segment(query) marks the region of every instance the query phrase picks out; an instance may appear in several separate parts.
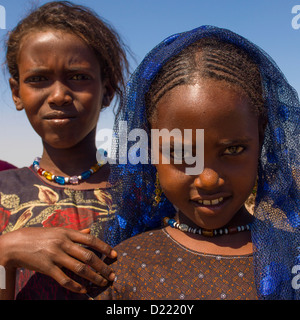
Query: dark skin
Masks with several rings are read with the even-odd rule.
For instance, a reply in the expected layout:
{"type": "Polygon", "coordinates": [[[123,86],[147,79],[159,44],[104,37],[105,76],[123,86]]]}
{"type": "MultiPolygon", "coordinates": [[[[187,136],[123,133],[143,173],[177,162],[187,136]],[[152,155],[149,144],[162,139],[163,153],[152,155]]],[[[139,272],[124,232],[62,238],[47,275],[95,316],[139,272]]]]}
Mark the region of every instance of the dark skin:
{"type": "MultiPolygon", "coordinates": [[[[42,139],[43,145],[43,152],[40,166],[57,175],[68,176],[77,175],[89,168],[97,162],[95,141],[96,127],[101,107],[109,104],[114,94],[106,80],[101,79],[101,73],[100,66],[94,53],[81,39],[73,34],[51,30],[32,32],[23,38],[20,47],[18,63],[19,71],[19,81],[11,78],[10,83],[12,94],[17,110],[24,110],[32,126],[42,139]]],[[[62,270],[63,267],[99,286],[103,286],[114,279],[113,270],[109,267],[91,251],[78,244],[92,248],[110,258],[116,258],[117,254],[111,247],[92,235],[88,230],[79,231],[61,228],[23,228],[0,236],[0,264],[6,268],[7,281],[6,290],[0,290],[0,299],[14,299],[14,285],[16,268],[21,267],[40,272],[53,278],[63,287],[77,293],[86,293],[86,288],[68,277],[62,270]]],[[[67,188],[80,189],[92,189],[106,187],[110,168],[106,165],[89,179],[79,185],[71,185],[67,188]]],[[[58,186],[55,182],[46,182],[58,186]]]]}
{"type": "MultiPolygon", "coordinates": [[[[161,186],[166,196],[178,209],[177,221],[184,223],[192,227],[199,227],[207,229],[215,229],[227,226],[233,227],[249,223],[252,217],[246,209],[244,203],[250,194],[256,180],[260,145],[260,135],[257,116],[253,112],[248,99],[235,90],[223,83],[207,79],[198,79],[195,84],[178,86],[166,93],[157,104],[157,112],[152,122],[152,128],[160,129],[166,128],[170,131],[175,128],[181,129],[182,133],[184,129],[204,129],[204,170],[198,174],[188,176],[185,172],[186,164],[173,164],[160,164],[156,165],[161,186]]],[[[196,251],[211,254],[233,255],[248,254],[252,252],[252,246],[250,232],[244,232],[212,238],[186,233],[167,226],[168,233],[177,241],[186,247],[196,251]]]]}

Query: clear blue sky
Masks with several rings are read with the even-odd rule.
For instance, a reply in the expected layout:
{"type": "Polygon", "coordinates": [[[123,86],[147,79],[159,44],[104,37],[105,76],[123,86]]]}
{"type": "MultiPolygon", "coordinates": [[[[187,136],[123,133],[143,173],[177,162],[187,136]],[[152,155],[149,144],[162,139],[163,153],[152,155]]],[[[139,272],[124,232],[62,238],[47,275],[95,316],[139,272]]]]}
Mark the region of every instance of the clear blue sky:
{"type": "MultiPolygon", "coordinates": [[[[296,5],[300,4],[300,0],[178,0],[76,0],[73,2],[88,6],[111,23],[134,53],[137,63],[141,61],[145,54],[163,39],[172,34],[188,30],[206,24],[227,28],[242,35],[257,44],[270,54],[284,73],[293,87],[300,93],[300,29],[296,30],[292,28],[291,21],[296,14],[292,14],[292,8],[296,5]]],[[[0,159],[8,161],[18,166],[29,166],[34,157],[41,154],[41,143],[39,138],[31,128],[23,112],[17,112],[13,105],[8,84],[8,74],[1,71],[0,78],[0,159]]],[[[0,37],[3,38],[9,30],[13,28],[32,6],[32,4],[43,4],[49,1],[7,0],[0,0],[0,4],[6,9],[6,30],[0,30],[0,37]]],[[[100,117],[99,128],[110,128],[113,118],[111,110],[106,110],[100,117]]],[[[1,66],[4,61],[4,52],[2,44],[0,54],[1,66]]],[[[132,69],[136,68],[136,64],[131,62],[132,69]]]]}

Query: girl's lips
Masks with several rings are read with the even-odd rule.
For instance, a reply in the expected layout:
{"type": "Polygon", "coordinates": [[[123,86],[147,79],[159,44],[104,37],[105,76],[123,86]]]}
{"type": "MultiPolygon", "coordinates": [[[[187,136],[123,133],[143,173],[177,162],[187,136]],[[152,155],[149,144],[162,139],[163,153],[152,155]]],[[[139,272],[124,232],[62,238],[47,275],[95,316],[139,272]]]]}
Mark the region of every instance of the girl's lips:
{"type": "Polygon", "coordinates": [[[75,119],[76,118],[58,118],[54,119],[47,119],[47,121],[57,124],[60,124],[67,123],[75,119]]]}
{"type": "Polygon", "coordinates": [[[60,116],[62,117],[45,118],[45,120],[49,123],[53,125],[64,125],[69,123],[75,120],[76,118],[77,117],[65,116],[66,117],[60,116]]]}
{"type": "Polygon", "coordinates": [[[76,114],[73,112],[74,113],[69,112],[50,112],[43,116],[43,119],[48,120],[54,121],[55,120],[60,120],[71,119],[76,118],[76,114]]]}
{"type": "Polygon", "coordinates": [[[228,196],[219,196],[221,197],[217,197],[209,199],[191,199],[190,202],[196,207],[198,207],[210,209],[214,210],[215,209],[220,209],[227,201],[230,197],[228,196]]]}
{"type": "Polygon", "coordinates": [[[199,199],[197,202],[201,205],[207,205],[205,206],[217,205],[223,201],[225,199],[222,197],[218,197],[220,198],[211,199],[213,200],[199,199]]]}

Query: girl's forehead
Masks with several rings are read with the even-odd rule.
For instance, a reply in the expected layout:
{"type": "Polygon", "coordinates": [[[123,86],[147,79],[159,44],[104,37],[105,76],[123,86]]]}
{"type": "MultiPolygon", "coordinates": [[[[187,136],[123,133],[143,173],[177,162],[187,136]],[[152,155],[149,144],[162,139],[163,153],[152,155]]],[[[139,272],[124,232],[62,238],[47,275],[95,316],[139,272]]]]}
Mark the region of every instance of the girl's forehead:
{"type": "Polygon", "coordinates": [[[29,31],[22,37],[20,45],[20,49],[24,44],[29,44],[33,41],[38,39],[38,41],[42,43],[42,42],[47,43],[50,41],[53,41],[53,39],[61,40],[65,41],[63,40],[71,38],[75,41],[82,42],[84,41],[78,36],[74,33],[69,32],[64,30],[49,28],[44,28],[40,30],[34,29],[33,29],[29,31]]]}
{"type": "Polygon", "coordinates": [[[235,111],[243,106],[250,111],[251,107],[249,100],[242,92],[224,82],[208,79],[200,80],[193,84],[178,85],[166,93],[157,104],[157,109],[162,111],[159,113],[180,114],[201,114],[207,117],[211,114],[217,115],[224,114],[235,111]]]}
{"type": "Polygon", "coordinates": [[[58,27],[46,26],[42,26],[44,27],[38,28],[34,27],[27,30],[29,31],[25,31],[25,35],[23,36],[29,36],[41,33],[50,33],[55,34],[59,37],[63,37],[64,35],[69,34],[76,36],[76,34],[70,30],[66,30],[62,28],[58,27]]]}
{"type": "Polygon", "coordinates": [[[46,29],[38,30],[34,29],[27,32],[21,39],[18,52],[19,57],[25,47],[27,51],[27,49],[38,45],[42,48],[49,48],[51,45],[53,49],[51,54],[55,54],[55,48],[63,46],[72,46],[73,48],[78,47],[85,47],[89,50],[92,51],[89,45],[79,36],[74,33],[58,29],[48,28],[44,28],[46,29]]]}
{"type": "Polygon", "coordinates": [[[207,80],[190,85],[179,85],[168,92],[157,104],[157,114],[155,127],[171,129],[178,128],[183,129],[196,128],[208,130],[230,130],[233,126],[247,129],[250,125],[258,128],[258,120],[252,111],[251,106],[248,99],[239,92],[227,85],[214,80],[207,80]]]}
{"type": "Polygon", "coordinates": [[[97,64],[97,60],[95,54],[84,41],[74,34],[57,30],[48,29],[50,30],[43,30],[39,32],[31,33],[24,37],[20,46],[18,60],[19,65],[23,62],[29,62],[37,64],[41,64],[57,58],[57,62],[61,60],[67,60],[71,63],[89,61],[94,64],[97,64]]]}

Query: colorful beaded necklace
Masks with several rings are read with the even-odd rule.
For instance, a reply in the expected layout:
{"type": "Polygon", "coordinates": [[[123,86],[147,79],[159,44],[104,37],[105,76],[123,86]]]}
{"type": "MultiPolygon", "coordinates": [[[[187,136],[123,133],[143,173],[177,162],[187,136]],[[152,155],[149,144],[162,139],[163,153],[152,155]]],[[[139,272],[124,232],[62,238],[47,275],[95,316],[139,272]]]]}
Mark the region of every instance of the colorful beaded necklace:
{"type": "Polygon", "coordinates": [[[251,229],[251,224],[247,224],[243,226],[232,227],[209,230],[201,228],[192,228],[185,224],[179,224],[175,219],[171,219],[167,217],[166,216],[163,220],[163,221],[166,226],[168,225],[172,227],[173,228],[178,229],[184,232],[188,232],[190,233],[202,235],[208,237],[212,237],[220,235],[234,234],[239,232],[252,230],[251,229]]]}
{"type": "Polygon", "coordinates": [[[83,180],[85,180],[89,178],[92,174],[96,172],[104,165],[104,161],[98,162],[88,170],[84,172],[77,176],[65,177],[61,176],[57,176],[45,170],[39,166],[39,164],[41,159],[42,158],[38,157],[34,159],[33,166],[34,170],[40,175],[45,177],[48,181],[53,181],[61,185],[69,184],[73,184],[74,185],[78,184],[83,180]]]}

